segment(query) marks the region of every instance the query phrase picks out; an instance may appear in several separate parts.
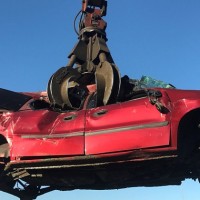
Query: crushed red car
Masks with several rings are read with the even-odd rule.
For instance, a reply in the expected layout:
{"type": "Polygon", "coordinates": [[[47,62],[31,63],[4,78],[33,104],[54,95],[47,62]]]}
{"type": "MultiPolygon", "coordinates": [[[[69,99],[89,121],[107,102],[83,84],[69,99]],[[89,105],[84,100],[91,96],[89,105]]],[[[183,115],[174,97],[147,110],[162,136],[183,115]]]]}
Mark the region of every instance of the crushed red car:
{"type": "Polygon", "coordinates": [[[78,42],[69,55],[68,65],[57,70],[51,77],[48,83],[47,92],[14,92],[0,88],[0,190],[14,195],[23,200],[31,200],[42,194],[54,190],[93,189],[112,189],[139,186],[155,186],[179,184],[186,178],[191,178],[195,180],[200,178],[200,155],[199,151],[200,139],[200,91],[190,90],[180,90],[169,84],[144,76],[139,80],[131,79],[127,76],[121,77],[117,67],[106,44],[107,40],[106,31],[107,24],[103,19],[107,12],[107,0],[83,0],[82,8],[75,18],[74,24],[76,24],[76,19],[80,16],[78,32],[75,27],[78,36],[78,42]]]}
{"type": "Polygon", "coordinates": [[[50,186],[50,190],[57,189],[67,190],[76,189],[109,189],[133,186],[148,186],[178,184],[186,178],[199,178],[199,169],[200,115],[200,91],[175,89],[172,85],[157,81],[148,77],[144,77],[140,80],[134,80],[124,77],[122,83],[118,103],[102,106],[96,106],[96,92],[95,85],[88,86],[88,95],[80,104],[79,109],[69,110],[62,110],[49,104],[48,99],[45,92],[39,93],[18,93],[0,88],[0,128],[1,190],[6,191],[16,183],[22,180],[31,186],[50,186]],[[1,185],[5,182],[7,186],[1,185]]]}

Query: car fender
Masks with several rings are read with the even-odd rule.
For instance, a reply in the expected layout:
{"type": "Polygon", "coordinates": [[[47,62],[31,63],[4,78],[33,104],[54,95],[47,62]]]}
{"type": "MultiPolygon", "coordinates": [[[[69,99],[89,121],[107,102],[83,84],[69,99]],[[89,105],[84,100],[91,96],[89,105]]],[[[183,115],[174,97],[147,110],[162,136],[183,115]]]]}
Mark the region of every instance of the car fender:
{"type": "Polygon", "coordinates": [[[177,147],[178,139],[178,134],[179,128],[183,119],[187,116],[191,114],[192,117],[193,113],[195,116],[198,115],[200,116],[200,99],[186,98],[188,99],[184,98],[186,99],[181,99],[173,103],[172,106],[171,124],[171,134],[172,138],[171,142],[172,146],[177,147]]]}

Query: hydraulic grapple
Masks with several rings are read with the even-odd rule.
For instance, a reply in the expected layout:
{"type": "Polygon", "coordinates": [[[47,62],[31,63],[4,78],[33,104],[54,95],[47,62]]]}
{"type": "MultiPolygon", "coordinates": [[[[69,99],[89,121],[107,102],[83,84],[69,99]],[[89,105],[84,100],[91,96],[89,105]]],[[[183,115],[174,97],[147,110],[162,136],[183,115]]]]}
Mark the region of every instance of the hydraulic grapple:
{"type": "Polygon", "coordinates": [[[121,78],[117,66],[115,65],[109,50],[106,44],[107,41],[106,32],[105,33],[107,23],[101,18],[106,15],[107,9],[107,0],[82,0],[82,8],[76,18],[80,15],[79,30],[77,31],[79,40],[72,51],[68,56],[69,60],[67,65],[57,70],[51,77],[48,84],[48,96],[52,105],[60,109],[77,109],[81,107],[83,101],[88,94],[87,85],[96,84],[96,96],[97,106],[110,104],[116,102],[119,92],[121,78]]]}

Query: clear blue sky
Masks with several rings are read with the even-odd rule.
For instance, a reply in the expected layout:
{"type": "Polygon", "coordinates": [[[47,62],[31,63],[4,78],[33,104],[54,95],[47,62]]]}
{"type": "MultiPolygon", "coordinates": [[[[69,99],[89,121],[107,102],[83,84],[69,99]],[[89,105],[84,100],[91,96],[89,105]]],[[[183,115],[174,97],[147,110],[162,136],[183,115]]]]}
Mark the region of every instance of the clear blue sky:
{"type": "MultiPolygon", "coordinates": [[[[122,75],[127,74],[133,78],[139,78],[143,75],[148,75],[160,80],[168,81],[179,88],[186,89],[200,89],[200,0],[194,0],[108,0],[108,13],[106,20],[108,23],[107,33],[109,41],[108,45],[114,59],[120,70],[122,75]]],[[[50,76],[60,67],[65,65],[68,61],[67,56],[70,52],[77,41],[77,37],[73,30],[73,21],[74,17],[81,7],[81,0],[0,0],[0,64],[1,70],[0,87],[16,91],[40,91],[45,90],[50,76]]],[[[93,199],[97,200],[101,199],[118,200],[125,199],[129,200],[133,199],[138,200],[166,200],[198,200],[200,195],[200,186],[198,182],[188,180],[183,182],[181,186],[173,186],[146,188],[142,187],[119,190],[103,191],[90,191],[52,192],[37,198],[41,200],[67,199],[72,200],[78,199],[87,200],[93,199]]],[[[0,192],[0,200],[15,200],[16,198],[2,192],[0,192]]]]}

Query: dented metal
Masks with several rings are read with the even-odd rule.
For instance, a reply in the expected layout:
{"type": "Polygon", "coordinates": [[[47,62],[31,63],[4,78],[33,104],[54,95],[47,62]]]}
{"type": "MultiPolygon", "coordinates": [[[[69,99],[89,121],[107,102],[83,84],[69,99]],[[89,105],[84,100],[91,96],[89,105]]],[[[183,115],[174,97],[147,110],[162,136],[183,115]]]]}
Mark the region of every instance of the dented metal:
{"type": "Polygon", "coordinates": [[[84,17],[81,21],[78,36],[79,41],[70,54],[67,66],[58,69],[51,77],[48,83],[47,92],[34,92],[19,93],[0,89],[0,190],[14,195],[21,199],[34,199],[40,195],[53,190],[94,189],[113,189],[137,186],[155,186],[180,184],[185,178],[200,179],[200,138],[199,134],[200,114],[200,91],[179,90],[169,84],[148,77],[144,77],[140,80],[131,79],[127,76],[121,77],[118,69],[114,62],[107,46],[106,22],[101,18],[106,15],[107,7],[107,0],[83,0],[82,5],[82,13],[84,17]]]}
{"type": "MultiPolygon", "coordinates": [[[[191,116],[192,121],[189,120],[185,125],[195,127],[196,122],[196,129],[192,129],[194,132],[194,142],[199,142],[195,131],[199,131],[198,127],[200,119],[200,91],[187,91],[175,89],[152,88],[148,89],[141,88],[136,90],[135,97],[134,94],[135,90],[129,95],[124,94],[128,99],[108,105],[97,106],[95,86],[86,87],[89,92],[83,104],[82,109],[70,111],[57,110],[49,106],[44,107],[43,101],[39,106],[40,101],[45,99],[44,93],[28,93],[33,98],[28,101],[17,111],[13,112],[4,110],[1,115],[0,128],[0,157],[2,160],[0,164],[2,172],[1,179],[10,184],[9,190],[8,186],[0,185],[0,188],[11,193],[16,190],[12,190],[14,183],[22,180],[31,185],[43,184],[47,184],[51,185],[51,190],[64,188],[64,190],[75,189],[107,189],[120,188],[134,186],[149,186],[174,184],[178,184],[186,178],[199,178],[199,175],[194,175],[198,169],[199,149],[191,151],[190,157],[182,158],[179,153],[179,147],[182,141],[187,143],[183,136],[179,139],[180,124],[184,116],[191,116]],[[155,102],[159,102],[168,109],[168,112],[161,112],[155,107],[155,102]],[[159,165],[169,166],[168,171],[163,171],[159,165]],[[181,168],[181,171],[177,175],[173,174],[173,170],[181,168]],[[133,175],[132,171],[136,170],[140,175],[133,175]],[[194,173],[190,174],[186,172],[192,168],[194,173]],[[37,105],[33,106],[33,101],[37,101],[37,105]],[[104,186],[109,182],[109,187],[104,186]],[[117,178],[115,174],[121,174],[117,178]],[[155,170],[158,176],[154,174],[155,170]],[[55,180],[52,182],[48,180],[55,180]],[[73,188],[71,185],[73,181],[73,188]]],[[[181,134],[186,134],[186,127],[181,134]]],[[[26,186],[23,191],[26,192],[26,186]]],[[[195,143],[194,147],[199,144],[195,143]]]]}

